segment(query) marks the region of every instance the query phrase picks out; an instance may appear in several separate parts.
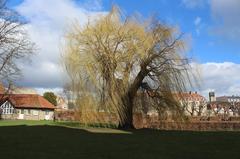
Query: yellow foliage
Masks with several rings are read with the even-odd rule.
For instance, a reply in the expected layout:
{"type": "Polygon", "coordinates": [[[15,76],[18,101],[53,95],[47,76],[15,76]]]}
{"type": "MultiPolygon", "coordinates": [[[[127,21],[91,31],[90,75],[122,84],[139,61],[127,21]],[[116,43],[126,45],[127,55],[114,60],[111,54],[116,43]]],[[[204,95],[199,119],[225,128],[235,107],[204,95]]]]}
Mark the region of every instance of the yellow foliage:
{"type": "MultiPolygon", "coordinates": [[[[184,43],[180,38],[178,30],[174,27],[170,27],[158,22],[148,21],[143,22],[138,20],[134,16],[127,18],[123,16],[118,7],[113,7],[112,11],[106,15],[101,17],[94,22],[90,22],[83,27],[81,27],[75,22],[66,35],[66,44],[63,58],[66,69],[72,84],[73,92],[76,92],[76,99],[81,100],[78,104],[80,112],[86,112],[81,114],[85,121],[91,120],[96,121],[96,112],[100,109],[117,113],[120,121],[124,120],[128,118],[126,112],[130,110],[127,105],[131,104],[142,81],[147,79],[159,85],[162,96],[168,96],[163,92],[182,91],[185,87],[185,78],[189,79],[188,75],[188,71],[187,67],[188,63],[180,52],[185,48],[184,43]]],[[[170,97],[165,99],[174,99],[170,97]]]]}

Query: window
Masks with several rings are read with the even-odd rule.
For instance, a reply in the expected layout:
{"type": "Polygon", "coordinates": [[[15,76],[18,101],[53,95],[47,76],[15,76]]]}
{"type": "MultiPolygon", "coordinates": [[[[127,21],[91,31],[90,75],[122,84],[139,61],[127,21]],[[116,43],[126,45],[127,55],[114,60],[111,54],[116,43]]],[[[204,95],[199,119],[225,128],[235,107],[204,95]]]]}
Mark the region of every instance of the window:
{"type": "Polygon", "coordinates": [[[31,109],[24,109],[24,114],[29,115],[31,115],[31,109]]]}
{"type": "Polygon", "coordinates": [[[26,109],[27,115],[31,115],[31,110],[29,108],[27,111],[26,109]]]}
{"type": "Polygon", "coordinates": [[[13,106],[7,101],[8,102],[6,102],[0,106],[1,112],[1,114],[13,114],[14,110],[13,106]]]}
{"type": "Polygon", "coordinates": [[[24,109],[21,109],[20,114],[24,114],[24,109]]]}
{"type": "Polygon", "coordinates": [[[49,115],[49,111],[47,109],[45,112],[45,115],[49,115]]]}
{"type": "Polygon", "coordinates": [[[38,115],[38,110],[33,110],[33,115],[38,115]]]}

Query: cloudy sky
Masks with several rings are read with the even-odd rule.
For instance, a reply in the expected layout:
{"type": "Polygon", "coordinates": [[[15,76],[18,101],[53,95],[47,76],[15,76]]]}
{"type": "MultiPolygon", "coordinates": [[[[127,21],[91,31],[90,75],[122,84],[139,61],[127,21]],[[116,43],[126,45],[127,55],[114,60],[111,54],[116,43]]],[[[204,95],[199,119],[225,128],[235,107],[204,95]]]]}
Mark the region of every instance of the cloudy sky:
{"type": "Polygon", "coordinates": [[[109,11],[113,3],[121,7],[125,14],[129,15],[137,12],[146,17],[150,16],[157,13],[160,20],[171,25],[178,25],[185,34],[191,36],[191,47],[187,55],[192,58],[200,67],[202,79],[202,86],[198,89],[205,97],[209,91],[215,91],[217,95],[240,95],[240,17],[240,0],[148,0],[64,0],[8,0],[8,6],[19,12],[28,22],[27,29],[32,40],[37,44],[38,50],[37,54],[32,57],[32,62],[21,64],[23,71],[23,77],[18,84],[24,87],[35,87],[40,93],[48,89],[56,91],[60,91],[61,87],[64,82],[64,77],[60,62],[61,48],[59,47],[67,27],[73,20],[77,20],[82,24],[86,23],[87,19],[109,11]]]}

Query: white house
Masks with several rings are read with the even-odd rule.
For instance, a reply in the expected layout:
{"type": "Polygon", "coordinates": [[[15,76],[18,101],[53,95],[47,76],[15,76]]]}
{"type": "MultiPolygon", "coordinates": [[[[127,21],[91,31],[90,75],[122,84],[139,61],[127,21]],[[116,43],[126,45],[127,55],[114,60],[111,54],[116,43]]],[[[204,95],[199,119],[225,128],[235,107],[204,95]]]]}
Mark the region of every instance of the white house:
{"type": "Polygon", "coordinates": [[[181,104],[184,109],[185,114],[189,116],[199,116],[206,115],[207,106],[207,102],[206,98],[196,92],[190,92],[192,91],[184,93],[177,94],[177,97],[181,104]]]}
{"type": "Polygon", "coordinates": [[[5,95],[0,95],[0,118],[3,119],[15,119],[34,120],[53,120],[54,118],[54,112],[55,106],[53,105],[44,98],[42,96],[35,94],[12,94],[7,96],[5,95]]]}

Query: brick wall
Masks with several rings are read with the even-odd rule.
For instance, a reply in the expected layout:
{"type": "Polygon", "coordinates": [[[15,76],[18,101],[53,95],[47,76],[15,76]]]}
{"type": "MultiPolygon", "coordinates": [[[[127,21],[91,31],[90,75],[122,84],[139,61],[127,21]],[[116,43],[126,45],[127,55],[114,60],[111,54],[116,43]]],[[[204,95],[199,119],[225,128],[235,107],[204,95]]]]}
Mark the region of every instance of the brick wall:
{"type": "MultiPolygon", "coordinates": [[[[142,128],[158,129],[165,130],[182,130],[203,131],[217,131],[222,130],[226,131],[231,130],[240,130],[240,118],[234,117],[236,118],[233,117],[227,121],[222,121],[218,118],[209,118],[209,121],[205,119],[204,120],[200,117],[195,117],[183,122],[165,121],[159,121],[157,116],[147,116],[143,117],[142,113],[137,113],[133,115],[134,121],[134,126],[139,129],[142,128]]],[[[73,121],[80,121],[80,116],[73,111],[65,111],[63,112],[59,112],[55,113],[56,115],[56,120],[73,121]]],[[[118,123],[117,116],[116,114],[112,114],[102,112],[98,114],[99,123],[107,123],[116,124],[118,123]]]]}
{"type": "Polygon", "coordinates": [[[143,128],[159,129],[164,130],[182,130],[201,131],[230,131],[235,130],[239,131],[240,129],[240,122],[235,122],[223,121],[219,122],[211,121],[205,122],[207,121],[195,122],[173,122],[161,121],[163,122],[148,123],[143,125],[143,128]]]}

